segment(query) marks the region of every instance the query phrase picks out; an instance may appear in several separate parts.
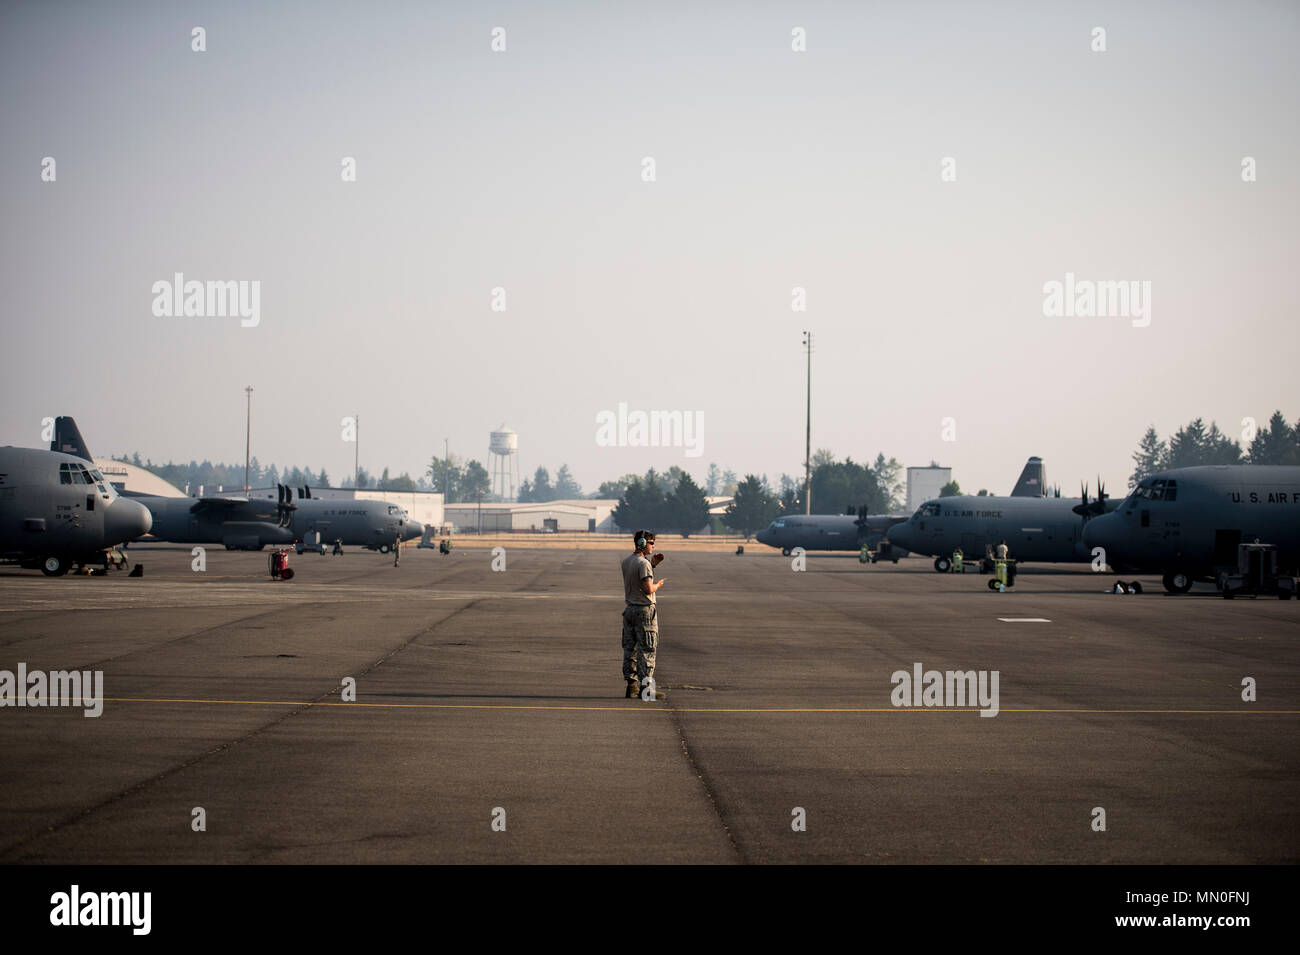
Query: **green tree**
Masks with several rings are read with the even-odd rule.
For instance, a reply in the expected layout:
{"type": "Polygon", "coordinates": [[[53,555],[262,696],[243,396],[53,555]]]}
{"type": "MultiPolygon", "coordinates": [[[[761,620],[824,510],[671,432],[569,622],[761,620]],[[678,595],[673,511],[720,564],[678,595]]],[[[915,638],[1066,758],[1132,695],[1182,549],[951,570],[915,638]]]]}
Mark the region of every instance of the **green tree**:
{"type": "Polygon", "coordinates": [[[751,473],[736,488],[733,502],[727,507],[724,520],[727,526],[744,535],[748,541],[755,532],[767,526],[776,516],[778,505],[769,493],[764,491],[760,479],[751,473]]]}
{"type": "Polygon", "coordinates": [[[323,466],[317,479],[319,486],[327,488],[330,486],[329,479],[325,468],[323,466]]]}
{"type": "Polygon", "coordinates": [[[490,492],[490,476],[483,465],[476,460],[469,460],[460,475],[462,501],[490,500],[492,496],[490,492]]]}
{"type": "Polygon", "coordinates": [[[708,506],[703,490],[696,484],[689,473],[683,473],[673,493],[667,502],[668,520],[667,526],[676,529],[683,537],[687,537],[706,525],[709,519],[708,506]]]}
{"type": "Polygon", "coordinates": [[[432,458],[426,473],[429,477],[435,491],[444,494],[444,503],[452,503],[460,500],[460,484],[462,477],[459,459],[452,455],[450,458],[438,457],[432,458]]]}
{"type": "Polygon", "coordinates": [[[416,491],[416,484],[409,474],[404,472],[403,474],[397,477],[388,477],[388,469],[385,468],[384,473],[385,477],[380,480],[380,489],[384,490],[399,491],[416,491]]]}
{"type": "Polygon", "coordinates": [[[581,487],[573,478],[567,464],[562,464],[557,474],[555,486],[556,499],[567,500],[581,497],[581,487]]]}
{"type": "Polygon", "coordinates": [[[1287,423],[1280,410],[1276,410],[1265,427],[1258,429],[1249,447],[1249,464],[1291,464],[1297,462],[1287,459],[1295,444],[1295,432],[1287,423]]]}
{"type": "Polygon", "coordinates": [[[1166,442],[1160,439],[1153,425],[1149,426],[1139,444],[1139,449],[1132,455],[1135,467],[1129,479],[1129,488],[1135,487],[1144,477],[1165,469],[1169,454],[1169,448],[1166,442]]]}
{"type": "Polygon", "coordinates": [[[872,468],[876,483],[884,498],[883,513],[894,513],[900,510],[904,487],[901,479],[902,465],[895,458],[890,457],[887,461],[883,453],[879,453],[872,468]]]}
{"type": "Polygon", "coordinates": [[[960,496],[962,493],[959,485],[957,481],[953,480],[945,484],[940,491],[940,497],[960,496]]]}
{"type": "Polygon", "coordinates": [[[658,475],[652,468],[644,478],[632,478],[619,503],[612,511],[613,520],[620,528],[627,529],[643,528],[653,530],[669,522],[668,495],[658,475]]]}
{"type": "Polygon", "coordinates": [[[710,463],[707,471],[706,478],[705,493],[710,496],[716,496],[720,494],[721,480],[721,472],[715,463],[710,463]]]}
{"type": "Polygon", "coordinates": [[[553,501],[556,497],[555,490],[551,483],[549,472],[545,467],[539,466],[535,472],[532,484],[532,501],[537,502],[553,501]]]}
{"type": "Polygon", "coordinates": [[[634,480],[639,480],[639,476],[632,474],[626,474],[614,480],[602,482],[594,495],[594,499],[621,499],[630,483],[634,480]]]}
{"type": "Polygon", "coordinates": [[[856,513],[859,507],[865,506],[869,513],[880,513],[888,509],[888,501],[872,470],[847,458],[843,462],[823,461],[813,470],[811,498],[816,510],[821,513],[856,513]]]}
{"type": "Polygon", "coordinates": [[[1165,468],[1175,468],[1200,465],[1206,453],[1206,430],[1202,418],[1198,417],[1175,433],[1169,441],[1169,452],[1165,468]]]}

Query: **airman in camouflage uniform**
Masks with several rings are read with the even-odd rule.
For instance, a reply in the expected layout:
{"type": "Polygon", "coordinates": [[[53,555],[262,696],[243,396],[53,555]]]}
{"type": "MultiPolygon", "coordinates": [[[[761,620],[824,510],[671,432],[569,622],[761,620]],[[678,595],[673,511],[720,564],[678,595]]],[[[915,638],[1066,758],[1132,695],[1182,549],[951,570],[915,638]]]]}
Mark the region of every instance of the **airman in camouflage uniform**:
{"type": "MultiPolygon", "coordinates": [[[[626,682],[625,698],[637,697],[653,676],[658,642],[658,625],[655,593],[666,582],[653,580],[654,567],[665,558],[663,554],[653,554],[655,536],[653,532],[638,529],[633,536],[636,550],[621,561],[626,603],[622,625],[623,675],[626,682]]],[[[656,690],[654,698],[663,699],[665,694],[656,690]]]]}

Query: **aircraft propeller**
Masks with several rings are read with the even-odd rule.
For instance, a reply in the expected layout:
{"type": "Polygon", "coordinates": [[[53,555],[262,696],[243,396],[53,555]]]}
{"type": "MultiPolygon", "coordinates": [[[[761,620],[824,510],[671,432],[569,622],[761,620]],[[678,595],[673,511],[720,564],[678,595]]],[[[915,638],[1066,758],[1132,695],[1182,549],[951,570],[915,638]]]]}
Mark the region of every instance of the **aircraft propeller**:
{"type": "Polygon", "coordinates": [[[277,522],[278,526],[287,527],[291,524],[291,512],[297,509],[292,502],[292,490],[288,485],[278,484],[277,522]]]}
{"type": "Polygon", "coordinates": [[[1081,484],[1081,495],[1082,503],[1073,507],[1072,511],[1082,517],[1085,522],[1093,517],[1102,515],[1106,512],[1105,503],[1107,497],[1104,487],[1104,483],[1098,475],[1098,490],[1097,497],[1090,502],[1088,496],[1087,483],[1081,484]]]}

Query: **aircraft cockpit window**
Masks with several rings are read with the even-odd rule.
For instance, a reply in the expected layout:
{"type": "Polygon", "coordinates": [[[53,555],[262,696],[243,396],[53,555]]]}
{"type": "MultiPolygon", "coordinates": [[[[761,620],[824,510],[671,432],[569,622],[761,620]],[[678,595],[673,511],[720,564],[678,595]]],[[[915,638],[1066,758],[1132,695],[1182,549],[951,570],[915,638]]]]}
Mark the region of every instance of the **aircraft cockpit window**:
{"type": "Polygon", "coordinates": [[[940,516],[941,510],[939,503],[928,503],[921,506],[915,515],[921,518],[930,517],[936,517],[940,516]]]}
{"type": "Polygon", "coordinates": [[[396,514],[399,509],[394,506],[389,505],[387,509],[389,515],[391,516],[396,514]]]}
{"type": "Polygon", "coordinates": [[[60,484],[89,485],[93,483],[89,474],[83,466],[71,463],[60,464],[60,484]]]}
{"type": "Polygon", "coordinates": [[[772,529],[780,529],[785,527],[785,521],[781,520],[777,520],[772,522],[772,529]]]}

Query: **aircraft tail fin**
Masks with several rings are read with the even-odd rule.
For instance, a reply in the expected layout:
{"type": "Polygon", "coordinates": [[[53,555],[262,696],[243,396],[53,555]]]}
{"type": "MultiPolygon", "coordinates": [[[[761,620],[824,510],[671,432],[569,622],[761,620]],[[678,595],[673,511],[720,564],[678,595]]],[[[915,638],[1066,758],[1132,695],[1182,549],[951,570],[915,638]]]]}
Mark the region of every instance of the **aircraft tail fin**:
{"type": "Polygon", "coordinates": [[[55,418],[54,432],[50,450],[74,455],[89,461],[93,461],[91,454],[72,416],[60,416],[55,418]]]}
{"type": "Polygon", "coordinates": [[[1014,497],[1043,497],[1048,493],[1046,483],[1044,466],[1041,457],[1034,456],[1029,458],[1011,494],[1014,497]]]}

